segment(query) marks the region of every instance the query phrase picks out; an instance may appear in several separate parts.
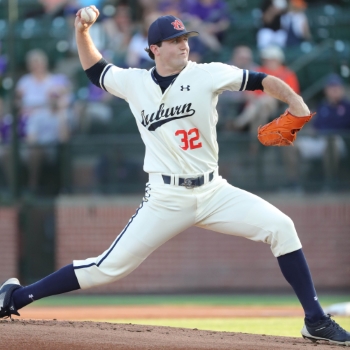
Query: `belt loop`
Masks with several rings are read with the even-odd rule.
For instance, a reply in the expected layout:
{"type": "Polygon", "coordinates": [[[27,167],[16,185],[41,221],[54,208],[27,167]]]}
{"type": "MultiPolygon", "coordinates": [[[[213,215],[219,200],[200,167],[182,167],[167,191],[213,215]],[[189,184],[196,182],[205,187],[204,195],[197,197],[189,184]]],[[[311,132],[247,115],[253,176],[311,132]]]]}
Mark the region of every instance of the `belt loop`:
{"type": "Polygon", "coordinates": [[[209,181],[209,172],[205,172],[207,173],[204,173],[204,184],[208,183],[209,181]]]}
{"type": "Polygon", "coordinates": [[[178,174],[174,174],[174,180],[173,184],[176,186],[179,186],[179,175],[178,174]]]}

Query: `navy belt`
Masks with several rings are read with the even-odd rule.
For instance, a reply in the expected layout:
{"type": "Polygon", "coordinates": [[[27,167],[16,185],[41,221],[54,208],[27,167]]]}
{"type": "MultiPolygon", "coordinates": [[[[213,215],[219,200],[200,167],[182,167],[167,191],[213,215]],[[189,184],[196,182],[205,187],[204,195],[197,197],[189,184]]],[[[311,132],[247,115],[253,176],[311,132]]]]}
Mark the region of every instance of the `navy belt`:
{"type": "MultiPolygon", "coordinates": [[[[178,185],[183,186],[184,186],[189,189],[192,188],[202,186],[204,183],[204,175],[201,175],[201,176],[193,178],[179,178],[178,181],[178,185]]],[[[171,176],[166,175],[162,175],[163,180],[165,184],[171,184],[171,176]]],[[[209,174],[209,182],[213,180],[214,175],[214,171],[209,174]]]]}

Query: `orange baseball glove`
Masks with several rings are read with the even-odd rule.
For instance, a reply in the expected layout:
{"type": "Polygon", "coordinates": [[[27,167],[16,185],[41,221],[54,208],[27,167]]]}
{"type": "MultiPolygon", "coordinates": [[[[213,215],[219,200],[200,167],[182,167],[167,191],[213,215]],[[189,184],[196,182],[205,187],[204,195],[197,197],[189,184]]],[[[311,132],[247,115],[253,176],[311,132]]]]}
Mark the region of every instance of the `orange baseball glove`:
{"type": "Polygon", "coordinates": [[[286,109],[286,112],[279,117],[275,119],[271,122],[265,125],[258,128],[258,138],[261,143],[266,146],[287,146],[292,145],[296,138],[297,134],[307,122],[309,122],[316,113],[312,113],[309,115],[301,117],[297,117],[293,115],[286,109]]]}

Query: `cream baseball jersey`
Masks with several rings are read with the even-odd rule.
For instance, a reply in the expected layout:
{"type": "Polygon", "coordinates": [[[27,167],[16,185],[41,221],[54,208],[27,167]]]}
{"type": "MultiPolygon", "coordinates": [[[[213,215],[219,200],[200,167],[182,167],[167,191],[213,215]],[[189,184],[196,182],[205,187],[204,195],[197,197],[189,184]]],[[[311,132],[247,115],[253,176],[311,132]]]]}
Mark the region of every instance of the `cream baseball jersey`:
{"type": "Polygon", "coordinates": [[[218,116],[216,109],[219,94],[225,90],[238,91],[245,90],[249,72],[236,67],[220,63],[199,64],[190,61],[163,94],[153,74],[154,68],[150,70],[134,69],[123,69],[110,64],[105,67],[100,77],[100,86],[110,93],[127,101],[134,116],[146,149],[144,164],[144,170],[148,173],[179,174],[199,174],[216,169],[218,160],[218,145],[216,139],[216,127],[218,116]]]}

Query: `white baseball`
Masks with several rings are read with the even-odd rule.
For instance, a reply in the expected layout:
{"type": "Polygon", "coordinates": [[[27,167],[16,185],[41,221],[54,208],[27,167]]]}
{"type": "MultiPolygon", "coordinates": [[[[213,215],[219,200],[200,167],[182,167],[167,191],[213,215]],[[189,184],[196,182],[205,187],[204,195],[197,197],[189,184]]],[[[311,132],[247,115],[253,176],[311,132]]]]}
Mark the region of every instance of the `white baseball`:
{"type": "Polygon", "coordinates": [[[86,23],[90,23],[94,21],[96,19],[97,15],[95,11],[89,6],[90,7],[87,7],[83,8],[80,14],[80,16],[86,23]]]}

